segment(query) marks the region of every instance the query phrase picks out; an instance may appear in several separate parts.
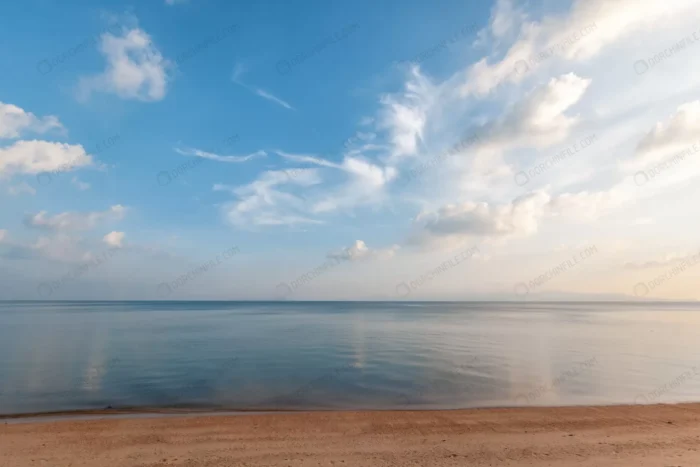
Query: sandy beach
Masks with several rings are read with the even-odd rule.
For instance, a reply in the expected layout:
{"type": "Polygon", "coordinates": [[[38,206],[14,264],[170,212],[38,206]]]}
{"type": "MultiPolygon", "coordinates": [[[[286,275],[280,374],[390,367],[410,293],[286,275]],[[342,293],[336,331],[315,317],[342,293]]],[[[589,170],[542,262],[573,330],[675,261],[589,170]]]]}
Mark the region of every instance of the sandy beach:
{"type": "Polygon", "coordinates": [[[19,424],[6,420],[0,424],[0,456],[4,467],[44,466],[48,467],[71,466],[109,467],[148,466],[435,466],[593,466],[689,467],[700,465],[700,404],[677,405],[495,409],[436,411],[315,412],[118,419],[39,421],[26,418],[19,424]]]}

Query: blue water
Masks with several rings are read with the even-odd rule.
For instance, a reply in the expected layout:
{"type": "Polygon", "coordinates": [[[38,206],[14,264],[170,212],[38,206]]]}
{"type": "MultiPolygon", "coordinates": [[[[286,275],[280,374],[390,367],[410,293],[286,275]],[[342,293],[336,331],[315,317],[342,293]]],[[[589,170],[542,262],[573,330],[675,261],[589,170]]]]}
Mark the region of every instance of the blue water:
{"type": "Polygon", "coordinates": [[[499,406],[664,403],[700,400],[700,305],[691,303],[497,303],[229,302],[0,302],[0,414],[120,407],[193,407],[219,409],[418,409],[499,406]]]}

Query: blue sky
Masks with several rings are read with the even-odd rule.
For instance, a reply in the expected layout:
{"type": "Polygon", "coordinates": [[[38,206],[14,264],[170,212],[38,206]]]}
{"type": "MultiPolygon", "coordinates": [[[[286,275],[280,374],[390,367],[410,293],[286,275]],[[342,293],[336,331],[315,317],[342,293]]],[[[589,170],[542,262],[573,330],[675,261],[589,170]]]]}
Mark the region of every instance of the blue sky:
{"type": "Polygon", "coordinates": [[[79,298],[129,299],[190,298],[235,299],[447,299],[620,298],[697,298],[692,282],[698,273],[687,263],[698,248],[689,218],[697,166],[693,160],[700,123],[700,105],[692,72],[700,47],[695,0],[652,1],[642,6],[626,0],[612,6],[602,0],[563,2],[304,2],[148,1],[138,2],[28,2],[4,5],[0,17],[0,273],[0,299],[79,298]],[[574,265],[556,268],[574,256],[574,265]]]}

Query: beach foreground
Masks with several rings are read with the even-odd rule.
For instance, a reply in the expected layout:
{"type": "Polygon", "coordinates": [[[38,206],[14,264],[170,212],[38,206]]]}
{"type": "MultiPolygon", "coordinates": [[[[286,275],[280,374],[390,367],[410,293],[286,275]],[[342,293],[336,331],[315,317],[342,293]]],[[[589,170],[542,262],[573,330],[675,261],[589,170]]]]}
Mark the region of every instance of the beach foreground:
{"type": "Polygon", "coordinates": [[[6,467],[42,466],[50,467],[69,466],[111,467],[180,465],[185,466],[431,466],[650,466],[700,466],[700,404],[677,405],[490,409],[435,411],[315,412],[148,418],[85,420],[0,424],[0,464],[6,467]]]}

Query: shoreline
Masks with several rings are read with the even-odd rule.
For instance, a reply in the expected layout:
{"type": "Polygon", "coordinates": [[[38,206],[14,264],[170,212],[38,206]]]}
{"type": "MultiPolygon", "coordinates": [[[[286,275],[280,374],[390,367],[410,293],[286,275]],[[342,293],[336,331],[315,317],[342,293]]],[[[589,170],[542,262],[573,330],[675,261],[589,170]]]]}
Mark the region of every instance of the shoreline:
{"type": "Polygon", "coordinates": [[[80,420],[75,418],[31,423],[0,423],[0,450],[3,454],[3,466],[88,466],[93,467],[166,466],[292,466],[305,467],[331,465],[346,467],[379,465],[387,467],[413,465],[456,466],[569,466],[644,467],[700,465],[700,402],[694,404],[460,409],[439,411],[332,411],[217,414],[181,413],[166,417],[80,420]]]}
{"type": "Polygon", "coordinates": [[[0,414],[0,424],[7,421],[40,419],[49,418],[57,420],[63,420],[82,419],[86,417],[105,419],[112,417],[127,418],[164,417],[191,416],[207,416],[263,414],[328,413],[350,413],[423,412],[469,412],[499,410],[535,410],[593,408],[657,407],[700,406],[700,402],[689,402],[642,404],[636,403],[622,404],[618,403],[587,405],[579,405],[525,406],[521,405],[505,406],[483,406],[452,408],[354,408],[304,407],[262,407],[244,408],[209,406],[146,406],[94,409],[74,409],[51,411],[18,413],[0,414]]]}

